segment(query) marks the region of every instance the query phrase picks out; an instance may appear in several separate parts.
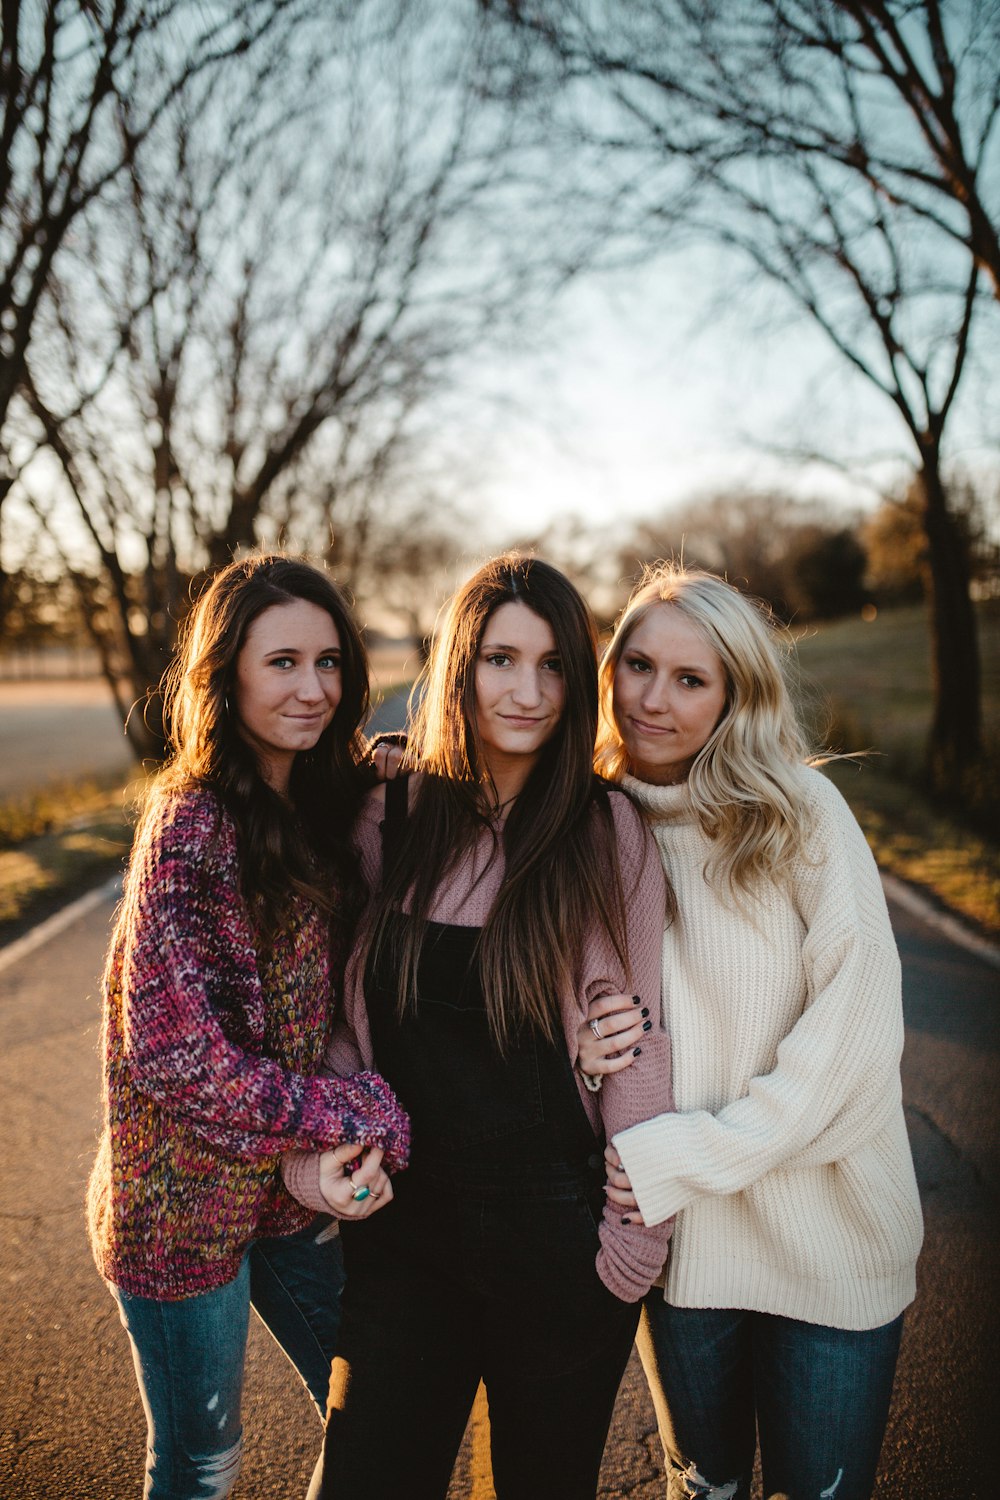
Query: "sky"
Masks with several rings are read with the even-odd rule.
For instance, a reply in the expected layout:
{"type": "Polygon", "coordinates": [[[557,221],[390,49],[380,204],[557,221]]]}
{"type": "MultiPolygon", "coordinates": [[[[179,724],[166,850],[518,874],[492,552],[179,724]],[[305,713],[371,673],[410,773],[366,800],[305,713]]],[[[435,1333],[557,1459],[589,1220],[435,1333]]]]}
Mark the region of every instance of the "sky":
{"type": "MultiPolygon", "coordinates": [[[[536,529],[557,515],[576,510],[584,521],[651,515],[718,487],[781,487],[803,497],[821,496],[848,507],[871,508],[913,460],[909,436],[891,404],[831,350],[822,334],[788,314],[773,290],[717,265],[706,275],[706,253],[693,251],[572,289],[554,315],[544,346],[480,372],[481,386],[499,395],[492,450],[485,432],[490,468],[481,478],[485,514],[493,513],[502,527],[536,529]],[[806,450],[824,455],[833,462],[806,462],[806,450]]],[[[989,354],[984,348],[982,369],[971,373],[953,422],[951,453],[973,466],[996,465],[1000,423],[988,378],[989,354]]]]}

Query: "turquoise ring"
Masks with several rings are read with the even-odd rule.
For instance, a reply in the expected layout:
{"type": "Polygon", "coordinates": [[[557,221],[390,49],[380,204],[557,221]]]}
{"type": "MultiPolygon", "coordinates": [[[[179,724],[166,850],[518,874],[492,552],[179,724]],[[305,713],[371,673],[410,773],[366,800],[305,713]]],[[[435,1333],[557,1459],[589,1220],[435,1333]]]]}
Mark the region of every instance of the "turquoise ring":
{"type": "Polygon", "coordinates": [[[353,1200],[360,1202],[366,1200],[370,1195],[370,1189],[366,1186],[361,1186],[354,1189],[352,1195],[353,1200]]]}

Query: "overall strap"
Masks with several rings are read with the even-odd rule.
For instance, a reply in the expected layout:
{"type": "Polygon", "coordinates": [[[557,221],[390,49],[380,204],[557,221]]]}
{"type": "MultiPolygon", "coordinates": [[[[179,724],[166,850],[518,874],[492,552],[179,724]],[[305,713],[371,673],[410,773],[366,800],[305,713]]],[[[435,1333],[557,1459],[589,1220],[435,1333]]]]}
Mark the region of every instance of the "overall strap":
{"type": "Polygon", "coordinates": [[[383,876],[398,854],[408,814],[409,790],[409,773],[405,773],[385,783],[385,815],[382,827],[383,876]]]}

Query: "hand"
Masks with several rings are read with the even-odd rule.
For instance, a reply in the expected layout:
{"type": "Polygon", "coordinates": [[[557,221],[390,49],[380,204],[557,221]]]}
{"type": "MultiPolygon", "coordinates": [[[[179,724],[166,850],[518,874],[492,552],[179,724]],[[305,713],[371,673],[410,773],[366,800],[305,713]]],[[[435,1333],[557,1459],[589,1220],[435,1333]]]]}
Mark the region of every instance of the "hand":
{"type": "Polygon", "coordinates": [[[646,1032],[652,1029],[648,1007],[642,1006],[638,997],[619,994],[600,996],[589,1003],[587,1019],[578,1030],[578,1065],[582,1072],[594,1076],[618,1072],[631,1065],[641,1050],[641,1042],[646,1032]],[[593,1022],[597,1022],[598,1036],[594,1033],[593,1022]]]}
{"type": "Polygon", "coordinates": [[[622,1165],[620,1157],[614,1147],[608,1143],[605,1149],[605,1160],[607,1171],[607,1180],[605,1191],[607,1198],[620,1212],[624,1223],[642,1226],[645,1222],[633,1193],[630,1181],[622,1165]]]}
{"type": "Polygon", "coordinates": [[[343,1143],[320,1155],[320,1190],[332,1213],[343,1219],[364,1219],[391,1201],[393,1195],[391,1181],[381,1166],[383,1153],[379,1148],[365,1148],[355,1143],[343,1143]],[[362,1188],[368,1188],[368,1194],[360,1199],[353,1196],[362,1188]]]}
{"type": "Polygon", "coordinates": [[[372,761],[379,781],[384,782],[395,779],[403,762],[404,748],[396,744],[381,742],[374,746],[371,752],[372,761]]]}

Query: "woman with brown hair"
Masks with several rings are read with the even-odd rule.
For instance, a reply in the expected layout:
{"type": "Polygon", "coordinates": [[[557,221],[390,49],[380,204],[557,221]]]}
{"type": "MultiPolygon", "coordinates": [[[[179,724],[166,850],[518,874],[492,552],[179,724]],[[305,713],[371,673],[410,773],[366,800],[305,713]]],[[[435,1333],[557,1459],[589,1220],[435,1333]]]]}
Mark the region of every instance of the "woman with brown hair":
{"type": "Polygon", "coordinates": [[[289,1148],[326,1148],[322,1207],[347,1217],[364,1218],[392,1197],[386,1170],[405,1165],[409,1124],[387,1084],[369,1072],[343,1080],[318,1076],[361,888],[349,834],[365,782],[360,731],[368,703],[367,664],[358,632],[335,584],[308,563],[259,555],[222,569],[194,606],[165,686],[173,757],[151,786],[134,845],[105,972],[103,1135],[89,1186],[90,1234],[98,1267],[115,1296],[130,1342],[148,1423],[147,1500],[181,1500],[228,1494],[237,1476],[241,1450],[241,1387],[251,1298],[323,1409],[337,1323],[340,1259],[282,1187],[276,1164],[289,1148]]]}
{"type": "MultiPolygon", "coordinates": [[[[414,1154],[391,1207],[357,1239],[343,1226],[347,1277],[323,1464],[313,1495],[443,1497],[480,1379],[489,1397],[494,1485],[499,1500],[550,1494],[576,1500],[594,1496],[605,1439],[643,1296],[663,1263],[670,1226],[643,1229],[603,1205],[603,1138],[670,1106],[669,1045],[660,1021],[659,952],[668,899],[663,874],[643,822],[626,797],[593,777],[592,761],[597,715],[596,637],[589,610],[567,579],[543,562],[512,554],[487,563],[454,595],[431,653],[405,760],[415,773],[370,793],[356,830],[364,872],[375,895],[346,984],[346,1024],[335,1035],[328,1061],[338,1071],[377,1065],[411,1112],[414,1154]],[[592,1095],[574,1069],[577,1029],[591,997],[625,990],[642,1020],[634,1067],[592,1095]]],[[[318,1158],[296,1157],[285,1166],[288,1183],[307,1197],[318,1158]]]]}

